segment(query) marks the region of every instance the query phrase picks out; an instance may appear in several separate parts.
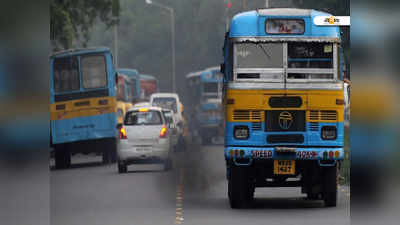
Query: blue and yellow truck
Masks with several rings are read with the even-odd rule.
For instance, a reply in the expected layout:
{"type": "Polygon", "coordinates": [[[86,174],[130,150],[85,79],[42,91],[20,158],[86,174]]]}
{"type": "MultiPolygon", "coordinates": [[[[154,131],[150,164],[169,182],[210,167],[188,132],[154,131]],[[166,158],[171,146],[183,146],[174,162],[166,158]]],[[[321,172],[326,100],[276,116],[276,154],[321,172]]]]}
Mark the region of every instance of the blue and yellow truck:
{"type": "Polygon", "coordinates": [[[224,74],[224,97],[223,102],[226,120],[225,129],[225,155],[227,171],[229,201],[232,208],[242,208],[250,205],[254,197],[255,188],[266,187],[300,187],[309,199],[323,200],[326,206],[336,206],[337,198],[337,176],[344,153],[344,97],[340,58],[341,41],[340,30],[338,26],[318,26],[314,24],[314,19],[319,16],[329,19],[333,15],[315,10],[287,8],[270,8],[240,13],[232,19],[229,31],[226,35],[224,46],[224,62],[221,66],[221,70],[224,74]]]}

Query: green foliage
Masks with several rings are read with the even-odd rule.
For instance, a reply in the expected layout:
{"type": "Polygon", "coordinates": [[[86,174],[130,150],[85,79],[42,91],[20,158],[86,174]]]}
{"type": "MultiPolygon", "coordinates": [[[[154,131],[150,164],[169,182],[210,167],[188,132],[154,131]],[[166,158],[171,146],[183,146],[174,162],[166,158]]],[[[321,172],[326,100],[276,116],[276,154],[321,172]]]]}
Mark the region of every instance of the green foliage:
{"type": "MultiPolygon", "coordinates": [[[[153,0],[153,1],[173,8],[175,12],[176,43],[176,71],[178,92],[182,94],[185,89],[185,75],[190,72],[218,65],[222,62],[222,49],[226,27],[227,18],[231,19],[234,15],[244,10],[251,10],[265,7],[265,0],[247,0],[244,5],[242,0],[153,0]],[[232,6],[229,10],[226,5],[230,1],[232,6]]],[[[160,91],[171,91],[172,66],[171,59],[171,30],[170,13],[166,10],[153,5],[146,4],[144,0],[120,0],[121,13],[120,11],[118,58],[120,67],[137,68],[139,72],[156,76],[160,81],[160,91]]],[[[325,0],[303,1],[301,6],[297,0],[271,0],[271,7],[287,7],[314,8],[327,11],[336,15],[349,15],[344,11],[349,9],[348,1],[325,0]]],[[[113,50],[113,29],[109,29],[103,24],[97,24],[94,28],[89,42],[89,46],[110,46],[113,50]]]]}
{"type": "Polygon", "coordinates": [[[120,2],[117,0],[98,0],[94,1],[84,0],[52,0],[50,4],[50,37],[53,50],[66,49],[76,47],[86,47],[87,43],[90,38],[91,30],[94,25],[98,20],[106,24],[106,26],[111,26],[115,21],[112,17],[112,12],[117,13],[119,7],[114,3],[120,2]]]}

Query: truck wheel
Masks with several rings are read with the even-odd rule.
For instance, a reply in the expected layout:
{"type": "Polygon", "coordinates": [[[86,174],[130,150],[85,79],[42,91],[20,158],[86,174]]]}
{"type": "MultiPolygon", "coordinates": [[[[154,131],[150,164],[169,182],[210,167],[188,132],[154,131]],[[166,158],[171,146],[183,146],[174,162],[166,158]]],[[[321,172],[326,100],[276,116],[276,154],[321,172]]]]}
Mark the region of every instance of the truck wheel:
{"type": "Polygon", "coordinates": [[[118,163],[118,172],[121,173],[126,173],[127,171],[127,165],[123,164],[119,162],[118,163]]]}
{"type": "Polygon", "coordinates": [[[337,204],[337,188],[338,184],[337,179],[337,166],[332,166],[334,167],[328,167],[324,168],[324,178],[323,176],[324,183],[323,196],[324,202],[326,207],[335,207],[337,204]]]}
{"type": "Polygon", "coordinates": [[[65,144],[57,144],[59,145],[55,145],[54,149],[55,161],[55,168],[58,169],[62,169],[70,167],[71,163],[71,155],[67,145],[65,144]]]}
{"type": "Polygon", "coordinates": [[[254,196],[254,184],[250,181],[249,177],[248,168],[234,167],[230,167],[230,175],[228,179],[228,193],[229,201],[231,208],[245,208],[250,206],[254,196]]]}

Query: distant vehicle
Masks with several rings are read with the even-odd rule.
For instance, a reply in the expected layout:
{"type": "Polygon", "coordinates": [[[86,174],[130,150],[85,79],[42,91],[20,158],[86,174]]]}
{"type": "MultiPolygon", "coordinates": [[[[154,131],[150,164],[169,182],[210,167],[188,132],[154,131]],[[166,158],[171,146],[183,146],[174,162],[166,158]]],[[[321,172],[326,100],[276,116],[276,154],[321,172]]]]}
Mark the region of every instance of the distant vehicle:
{"type": "Polygon", "coordinates": [[[127,172],[127,166],[132,164],[155,163],[164,163],[164,170],[168,170],[172,167],[171,160],[171,136],[169,133],[168,125],[161,108],[159,107],[150,107],[146,108],[140,107],[133,107],[126,114],[124,124],[119,127],[120,133],[120,141],[118,151],[118,169],[119,173],[123,173],[127,172]]]}
{"type": "Polygon", "coordinates": [[[222,137],[223,133],[222,88],[223,75],[220,71],[219,67],[212,67],[201,71],[188,74],[186,77],[188,91],[190,94],[190,100],[193,103],[188,105],[192,106],[190,110],[195,116],[190,121],[192,129],[190,130],[196,130],[202,138],[202,143],[207,144],[211,143],[213,138],[222,137]]]}
{"type": "Polygon", "coordinates": [[[313,23],[315,16],[332,16],[327,13],[310,9],[280,8],[269,8],[240,13],[233,17],[229,31],[226,35],[223,49],[225,62],[221,65],[221,70],[224,74],[224,109],[226,113],[225,138],[225,156],[227,173],[229,203],[232,208],[241,208],[250,205],[254,197],[255,189],[263,187],[301,187],[301,191],[310,199],[324,201],[326,207],[336,206],[338,190],[338,172],[344,157],[344,87],[340,71],[343,64],[339,61],[341,37],[340,29],[336,26],[318,26],[313,23]]]}
{"type": "Polygon", "coordinates": [[[150,96],[154,93],[157,93],[158,91],[158,81],[154,76],[150,75],[140,74],[140,92],[141,90],[140,96],[141,100],[149,100],[150,96]]]}
{"type": "Polygon", "coordinates": [[[171,109],[167,109],[163,108],[162,111],[167,123],[167,126],[169,130],[169,134],[171,135],[171,146],[175,149],[177,148],[178,140],[178,132],[177,123],[175,118],[174,113],[171,109]]]}
{"type": "Polygon", "coordinates": [[[158,106],[163,108],[170,109],[173,111],[174,115],[177,125],[178,141],[178,145],[181,150],[183,150],[184,145],[185,127],[186,126],[184,117],[183,116],[183,106],[179,98],[178,94],[174,93],[155,93],[150,96],[150,103],[155,106],[158,106]]]}
{"type": "Polygon", "coordinates": [[[128,76],[121,74],[118,73],[117,93],[116,94],[117,102],[117,106],[118,124],[122,124],[126,111],[133,106],[131,102],[130,103],[131,95],[130,89],[131,87],[131,80],[128,76]]]}
{"type": "Polygon", "coordinates": [[[140,101],[141,88],[140,85],[140,76],[137,70],[135,69],[119,68],[121,69],[117,69],[118,74],[121,74],[127,76],[127,83],[126,94],[127,98],[126,101],[128,101],[134,104],[140,101]]]}
{"type": "Polygon", "coordinates": [[[345,127],[349,127],[350,125],[350,88],[352,88],[348,85],[350,84],[344,83],[344,98],[345,102],[344,113],[344,123],[345,127]]]}
{"type": "Polygon", "coordinates": [[[150,103],[153,105],[173,110],[174,113],[176,118],[177,122],[182,122],[182,111],[183,113],[182,105],[179,98],[178,94],[174,93],[155,93],[150,96],[150,103]]]}
{"type": "Polygon", "coordinates": [[[66,168],[70,166],[71,162],[71,154],[80,152],[85,153],[95,152],[103,154],[103,162],[115,161],[116,157],[117,122],[116,101],[115,95],[117,77],[113,67],[111,51],[107,48],[92,48],[90,49],[72,49],[56,53],[50,56],[50,109],[51,143],[54,149],[55,163],[55,168],[66,168]]]}

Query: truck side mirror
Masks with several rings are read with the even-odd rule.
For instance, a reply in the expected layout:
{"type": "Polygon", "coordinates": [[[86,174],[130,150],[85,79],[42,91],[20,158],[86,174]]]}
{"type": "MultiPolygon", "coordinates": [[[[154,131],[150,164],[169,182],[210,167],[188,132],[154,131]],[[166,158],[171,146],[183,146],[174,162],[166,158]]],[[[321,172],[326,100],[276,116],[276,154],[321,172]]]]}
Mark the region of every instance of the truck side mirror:
{"type": "Polygon", "coordinates": [[[220,72],[224,74],[225,72],[225,63],[221,63],[220,66],[220,72]]]}

